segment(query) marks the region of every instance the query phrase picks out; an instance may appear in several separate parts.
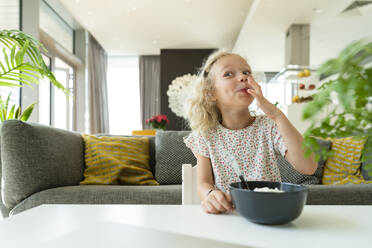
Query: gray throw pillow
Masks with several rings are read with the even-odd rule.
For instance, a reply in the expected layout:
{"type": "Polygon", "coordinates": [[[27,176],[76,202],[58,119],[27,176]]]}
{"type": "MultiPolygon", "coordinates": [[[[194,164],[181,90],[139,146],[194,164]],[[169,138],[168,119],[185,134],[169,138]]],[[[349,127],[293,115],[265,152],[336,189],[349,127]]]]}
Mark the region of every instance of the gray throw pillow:
{"type": "Polygon", "coordinates": [[[38,124],[27,123],[17,120],[9,120],[2,123],[1,130],[2,176],[4,181],[2,192],[5,206],[10,209],[29,196],[43,190],[63,186],[78,185],[83,178],[84,160],[83,140],[80,134],[72,132],[38,124]]]}
{"type": "MultiPolygon", "coordinates": [[[[284,157],[279,154],[278,157],[277,164],[279,168],[282,182],[285,182],[297,184],[320,184],[322,179],[323,171],[324,166],[326,161],[321,158],[318,163],[318,167],[314,174],[312,175],[305,175],[299,172],[295,169],[293,167],[284,157]]],[[[317,139],[318,144],[322,147],[327,148],[325,149],[329,150],[331,146],[331,141],[329,141],[317,139]]]]}
{"type": "MultiPolygon", "coordinates": [[[[372,159],[368,159],[370,160],[367,160],[361,164],[361,172],[364,179],[368,181],[372,180],[372,176],[369,174],[372,173],[372,159]]],[[[369,138],[366,143],[365,146],[366,147],[371,147],[372,145],[372,139],[369,138]]],[[[368,153],[364,153],[364,151],[362,156],[363,158],[367,157],[371,158],[372,156],[372,152],[368,153]]]]}
{"type": "Polygon", "coordinates": [[[196,164],[196,159],[193,154],[191,150],[187,148],[183,141],[183,137],[187,136],[191,131],[157,131],[155,140],[156,148],[156,152],[155,179],[161,184],[182,184],[182,164],[196,164]]]}

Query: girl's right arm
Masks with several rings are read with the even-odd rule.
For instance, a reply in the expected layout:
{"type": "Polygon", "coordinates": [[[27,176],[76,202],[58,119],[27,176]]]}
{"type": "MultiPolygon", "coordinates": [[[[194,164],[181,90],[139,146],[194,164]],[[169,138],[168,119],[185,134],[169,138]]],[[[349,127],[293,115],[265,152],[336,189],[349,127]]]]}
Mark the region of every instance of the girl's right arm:
{"type": "Polygon", "coordinates": [[[233,208],[230,194],[227,194],[215,188],[214,184],[212,168],[211,163],[209,158],[196,154],[197,162],[197,177],[198,193],[200,198],[202,202],[201,205],[204,211],[208,213],[214,213],[212,214],[222,213],[227,211],[231,211],[233,208]]]}

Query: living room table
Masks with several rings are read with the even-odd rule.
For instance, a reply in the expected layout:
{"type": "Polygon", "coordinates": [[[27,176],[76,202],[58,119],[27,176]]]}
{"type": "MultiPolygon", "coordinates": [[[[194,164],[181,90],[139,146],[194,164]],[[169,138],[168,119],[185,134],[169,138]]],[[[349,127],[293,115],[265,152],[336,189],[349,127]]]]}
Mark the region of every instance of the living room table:
{"type": "Polygon", "coordinates": [[[42,205],[0,221],[0,247],[106,247],[214,247],[309,247],[370,247],[372,243],[372,206],[336,206],[306,205],[300,217],[290,223],[282,225],[261,225],[250,222],[234,212],[226,214],[213,215],[204,213],[199,205],[42,205]]]}

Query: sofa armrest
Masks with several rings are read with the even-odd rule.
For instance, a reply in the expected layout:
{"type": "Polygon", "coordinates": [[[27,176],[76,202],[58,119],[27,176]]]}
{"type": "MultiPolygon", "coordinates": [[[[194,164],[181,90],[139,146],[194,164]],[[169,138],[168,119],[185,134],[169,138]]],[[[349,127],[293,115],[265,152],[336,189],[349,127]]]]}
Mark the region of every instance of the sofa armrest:
{"type": "Polygon", "coordinates": [[[83,179],[84,161],[84,147],[82,138],[79,133],[72,132],[38,124],[28,123],[17,120],[9,120],[2,123],[1,130],[2,179],[3,179],[2,189],[4,205],[10,210],[17,204],[29,196],[43,190],[62,186],[77,185],[83,179]]]}
{"type": "Polygon", "coordinates": [[[200,199],[197,192],[197,173],[196,175],[197,169],[195,165],[193,168],[191,164],[183,164],[182,167],[182,205],[200,204],[200,199]]]}

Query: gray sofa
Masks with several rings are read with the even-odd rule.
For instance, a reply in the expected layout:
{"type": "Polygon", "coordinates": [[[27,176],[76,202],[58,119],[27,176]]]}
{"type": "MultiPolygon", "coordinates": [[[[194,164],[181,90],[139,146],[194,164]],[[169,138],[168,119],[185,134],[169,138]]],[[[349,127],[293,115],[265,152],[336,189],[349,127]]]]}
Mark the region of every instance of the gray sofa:
{"type": "MultiPolygon", "coordinates": [[[[27,123],[16,120],[10,120],[1,123],[1,165],[0,175],[2,182],[0,207],[4,217],[15,214],[42,204],[181,204],[182,193],[181,188],[182,179],[181,172],[181,167],[183,163],[195,164],[195,159],[191,152],[183,143],[183,137],[187,135],[189,131],[174,131],[158,132],[156,137],[150,137],[150,164],[154,175],[160,186],[101,185],[78,185],[83,180],[84,162],[84,143],[79,133],[71,132],[37,124],[27,123]]],[[[372,204],[372,185],[350,185],[338,186],[308,185],[309,189],[307,204],[372,204]]],[[[305,178],[300,175],[294,175],[286,161],[282,159],[277,163],[280,167],[283,181],[307,184],[319,183],[322,170],[321,163],[315,175],[305,178]]]]}

